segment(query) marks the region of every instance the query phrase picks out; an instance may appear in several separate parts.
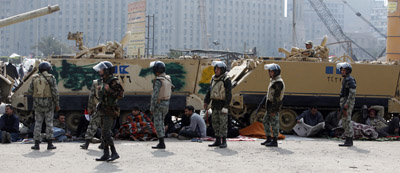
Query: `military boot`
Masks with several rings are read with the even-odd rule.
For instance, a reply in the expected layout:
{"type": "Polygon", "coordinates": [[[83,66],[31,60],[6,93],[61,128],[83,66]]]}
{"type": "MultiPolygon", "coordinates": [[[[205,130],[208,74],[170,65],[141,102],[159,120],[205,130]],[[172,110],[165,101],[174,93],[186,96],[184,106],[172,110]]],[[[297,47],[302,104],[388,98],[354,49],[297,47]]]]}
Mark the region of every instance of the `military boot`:
{"type": "Polygon", "coordinates": [[[166,147],[164,142],[164,138],[159,138],[159,142],[158,145],[154,146],[152,146],[152,149],[165,149],[166,147]]]}
{"type": "Polygon", "coordinates": [[[348,147],[353,146],[353,138],[351,137],[346,137],[346,139],[344,143],[345,144],[339,144],[339,146],[344,147],[348,147]]]}
{"type": "Polygon", "coordinates": [[[216,141],[212,144],[207,145],[210,147],[219,147],[221,144],[221,138],[220,137],[216,137],[216,141]]]}
{"type": "Polygon", "coordinates": [[[52,139],[48,139],[48,143],[47,150],[57,149],[56,148],[52,143],[54,141],[52,139]]]}
{"type": "Polygon", "coordinates": [[[266,144],[264,144],[268,147],[278,147],[277,138],[278,137],[273,137],[272,141],[266,144]]]}
{"type": "Polygon", "coordinates": [[[111,156],[107,161],[107,162],[116,160],[116,159],[120,158],[120,157],[116,151],[115,146],[114,145],[110,146],[110,148],[112,153],[111,156]]]}
{"type": "Polygon", "coordinates": [[[221,148],[227,148],[227,144],[226,137],[223,137],[222,140],[222,144],[218,147],[221,148]]]}
{"type": "Polygon", "coordinates": [[[86,139],[88,140],[85,140],[85,143],[81,145],[80,144],[81,149],[88,149],[89,144],[91,140],[90,139],[86,139]]]}
{"type": "Polygon", "coordinates": [[[40,141],[38,140],[33,141],[35,142],[34,146],[33,146],[30,148],[34,150],[38,150],[41,148],[39,147],[40,141]]]}
{"type": "Polygon", "coordinates": [[[271,142],[272,138],[271,136],[267,136],[267,137],[266,141],[262,142],[261,145],[266,145],[266,144],[271,142]]]}
{"type": "Polygon", "coordinates": [[[104,149],[103,157],[102,155],[100,158],[96,158],[96,161],[107,161],[110,157],[109,151],[109,147],[107,146],[105,146],[104,149]]]}
{"type": "Polygon", "coordinates": [[[100,149],[104,149],[104,145],[102,141],[98,147],[100,149]]]}

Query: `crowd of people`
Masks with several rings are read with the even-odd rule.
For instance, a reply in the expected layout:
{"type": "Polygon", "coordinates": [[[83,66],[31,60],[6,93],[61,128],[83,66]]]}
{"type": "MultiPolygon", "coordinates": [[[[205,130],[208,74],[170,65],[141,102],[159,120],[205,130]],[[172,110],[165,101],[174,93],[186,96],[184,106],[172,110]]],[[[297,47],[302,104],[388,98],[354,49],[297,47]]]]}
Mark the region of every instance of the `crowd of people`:
{"type": "MultiPolygon", "coordinates": [[[[327,114],[325,118],[318,110],[318,109],[315,105],[309,109],[298,115],[296,119],[298,124],[293,129],[296,134],[300,136],[309,137],[319,137],[323,136],[336,137],[340,137],[343,135],[343,131],[340,110],[333,111],[327,114]]],[[[395,115],[388,121],[383,118],[385,114],[385,110],[383,106],[377,105],[373,105],[368,108],[367,105],[364,105],[361,110],[362,114],[360,119],[356,122],[352,121],[355,138],[366,138],[375,139],[379,137],[399,136],[399,119],[398,115],[395,115]]]]}

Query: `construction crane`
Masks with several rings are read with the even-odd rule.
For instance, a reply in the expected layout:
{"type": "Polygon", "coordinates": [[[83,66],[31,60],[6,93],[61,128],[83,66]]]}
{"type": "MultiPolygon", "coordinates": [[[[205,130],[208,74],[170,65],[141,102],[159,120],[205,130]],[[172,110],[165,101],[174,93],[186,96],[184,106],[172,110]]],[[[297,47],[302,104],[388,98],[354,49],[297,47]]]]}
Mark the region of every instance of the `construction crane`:
{"type": "Polygon", "coordinates": [[[207,26],[206,19],[205,0],[198,0],[199,6],[200,26],[201,24],[201,45],[203,49],[208,49],[207,36],[207,26]]]}
{"type": "MultiPolygon", "coordinates": [[[[312,7],[326,27],[330,33],[335,39],[338,42],[349,41],[373,59],[376,60],[376,57],[371,54],[366,50],[359,45],[350,38],[346,36],[341,27],[325,4],[322,0],[308,0],[312,7]]],[[[350,55],[353,59],[357,61],[358,60],[354,55],[350,54],[350,55]]],[[[348,50],[342,45],[341,45],[344,50],[348,50]]]]}
{"type": "MultiPolygon", "coordinates": [[[[372,23],[362,16],[362,14],[354,9],[347,1],[343,0],[342,1],[343,3],[347,5],[347,7],[349,7],[355,14],[355,15],[359,17],[365,22],[372,28],[380,35],[386,39],[388,37],[383,33],[379,30],[379,29],[375,27],[372,23]]],[[[383,50],[378,56],[378,58],[382,56],[383,56],[383,55],[386,51],[386,45],[383,50]]]]}

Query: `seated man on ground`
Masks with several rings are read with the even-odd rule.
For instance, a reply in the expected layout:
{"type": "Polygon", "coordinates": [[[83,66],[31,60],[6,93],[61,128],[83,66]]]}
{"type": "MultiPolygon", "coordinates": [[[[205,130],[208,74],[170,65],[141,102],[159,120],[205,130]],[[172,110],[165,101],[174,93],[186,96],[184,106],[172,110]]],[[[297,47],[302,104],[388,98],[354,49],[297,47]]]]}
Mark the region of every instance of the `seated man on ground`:
{"type": "Polygon", "coordinates": [[[189,105],[185,107],[185,116],[190,118],[190,124],[189,126],[185,126],[180,130],[178,138],[181,139],[189,139],[199,137],[205,137],[206,135],[206,126],[205,122],[202,117],[198,114],[194,112],[194,107],[190,105],[189,105]]]}
{"type": "Polygon", "coordinates": [[[374,106],[369,107],[369,113],[367,121],[366,120],[367,125],[374,126],[380,137],[395,136],[399,136],[399,118],[397,117],[393,117],[391,121],[388,124],[386,121],[383,117],[385,111],[383,106],[377,106],[379,105],[374,106]]]}
{"type": "Polygon", "coordinates": [[[54,119],[53,126],[53,136],[56,140],[56,141],[60,142],[64,142],[68,139],[66,138],[70,138],[71,136],[66,124],[65,119],[65,115],[62,113],[58,113],[58,118],[56,119],[54,119]]]}
{"type": "Polygon", "coordinates": [[[138,106],[134,106],[132,112],[127,118],[126,123],[122,124],[119,130],[118,138],[125,139],[144,141],[152,140],[156,138],[156,131],[153,123],[149,117],[144,113],[140,111],[138,106]]]}
{"type": "Polygon", "coordinates": [[[300,136],[305,136],[309,137],[314,136],[320,134],[322,131],[324,127],[324,120],[322,115],[318,110],[317,106],[312,106],[310,109],[305,111],[296,118],[297,122],[296,126],[294,127],[294,131],[300,136]]]}
{"type": "Polygon", "coordinates": [[[16,142],[18,139],[19,141],[19,118],[14,114],[14,110],[12,106],[10,105],[6,105],[5,110],[5,114],[0,117],[0,137],[1,143],[7,143],[16,142]]]}
{"type": "Polygon", "coordinates": [[[325,120],[325,130],[328,135],[329,136],[333,137],[336,136],[336,129],[339,125],[339,121],[341,120],[341,113],[340,115],[339,110],[335,110],[337,111],[333,111],[328,114],[325,120]]]}

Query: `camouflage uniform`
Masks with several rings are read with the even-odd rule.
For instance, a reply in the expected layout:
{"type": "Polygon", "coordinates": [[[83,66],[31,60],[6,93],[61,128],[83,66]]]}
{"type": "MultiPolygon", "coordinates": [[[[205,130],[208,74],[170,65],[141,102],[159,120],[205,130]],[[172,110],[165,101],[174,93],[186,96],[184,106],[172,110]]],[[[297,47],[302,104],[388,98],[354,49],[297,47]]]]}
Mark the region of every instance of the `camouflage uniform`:
{"type": "Polygon", "coordinates": [[[32,79],[32,81],[28,90],[28,95],[33,95],[33,109],[35,112],[35,120],[34,136],[34,140],[40,140],[41,138],[40,133],[41,135],[42,123],[44,119],[46,123],[46,139],[51,139],[53,134],[53,118],[55,107],[59,105],[59,96],[57,87],[56,80],[53,75],[49,74],[46,70],[40,74],[35,74],[32,79]],[[42,88],[42,92],[51,92],[51,94],[45,93],[50,97],[39,97],[35,96],[35,93],[39,92],[40,88],[36,88],[35,82],[43,83],[44,81],[44,85],[49,85],[51,91],[45,91],[47,90],[42,88]],[[45,80],[44,75],[48,81],[45,80]]]}
{"type": "MultiPolygon", "coordinates": [[[[151,105],[150,110],[153,114],[154,124],[157,134],[158,139],[159,138],[164,138],[165,136],[165,132],[164,121],[165,117],[169,110],[169,106],[170,102],[169,98],[161,100],[159,99],[160,91],[162,88],[163,81],[161,80],[167,80],[171,83],[172,83],[170,77],[164,73],[163,73],[157,77],[154,81],[153,86],[153,92],[151,98],[151,105]]],[[[172,92],[171,90],[168,92],[172,92]]]]}
{"type": "Polygon", "coordinates": [[[209,104],[210,104],[211,101],[212,117],[212,124],[215,134],[216,137],[227,137],[228,127],[228,115],[222,113],[222,109],[224,108],[229,109],[229,107],[232,97],[231,89],[232,87],[231,81],[227,73],[225,73],[216,78],[215,74],[212,78],[211,85],[208,91],[204,100],[204,103],[209,104]],[[221,83],[222,81],[221,86],[225,92],[223,99],[212,99],[211,93],[215,92],[219,93],[220,88],[218,87],[214,87],[212,86],[217,86],[220,81],[221,83]]]}
{"type": "Polygon", "coordinates": [[[94,80],[92,85],[91,90],[89,97],[88,106],[88,111],[92,112],[91,113],[90,123],[89,124],[87,130],[85,134],[85,138],[86,140],[90,140],[93,139],[94,135],[96,134],[97,130],[101,123],[101,117],[97,114],[96,107],[99,101],[99,91],[98,86],[102,86],[102,80],[100,79],[98,80],[94,80]]]}
{"type": "Polygon", "coordinates": [[[284,93],[285,87],[284,83],[280,75],[270,79],[270,83],[268,88],[268,92],[266,98],[266,105],[267,110],[264,116],[263,121],[265,133],[267,137],[272,135],[271,134],[271,127],[272,129],[273,137],[278,137],[279,133],[279,112],[281,109],[282,105],[282,101],[284,93]],[[271,117],[270,114],[275,112],[275,116],[271,117]]]}
{"type": "Polygon", "coordinates": [[[343,113],[344,109],[344,105],[348,105],[347,113],[347,117],[342,115],[342,126],[345,130],[344,135],[347,137],[353,137],[354,133],[353,128],[351,121],[351,117],[353,109],[355,104],[356,88],[356,82],[354,78],[349,75],[343,78],[340,96],[340,101],[341,113],[343,113]]]}
{"type": "Polygon", "coordinates": [[[109,76],[111,77],[104,78],[103,81],[100,93],[99,94],[100,102],[100,106],[98,109],[96,114],[100,117],[101,117],[102,135],[102,139],[105,146],[106,147],[110,146],[114,146],[113,140],[111,136],[112,132],[111,131],[112,126],[115,120],[115,118],[119,116],[119,106],[117,105],[118,97],[119,93],[122,88],[123,91],[122,87],[119,82],[118,78],[117,78],[113,76],[109,76]],[[109,89],[108,91],[104,88],[107,83],[109,85],[109,89]]]}

